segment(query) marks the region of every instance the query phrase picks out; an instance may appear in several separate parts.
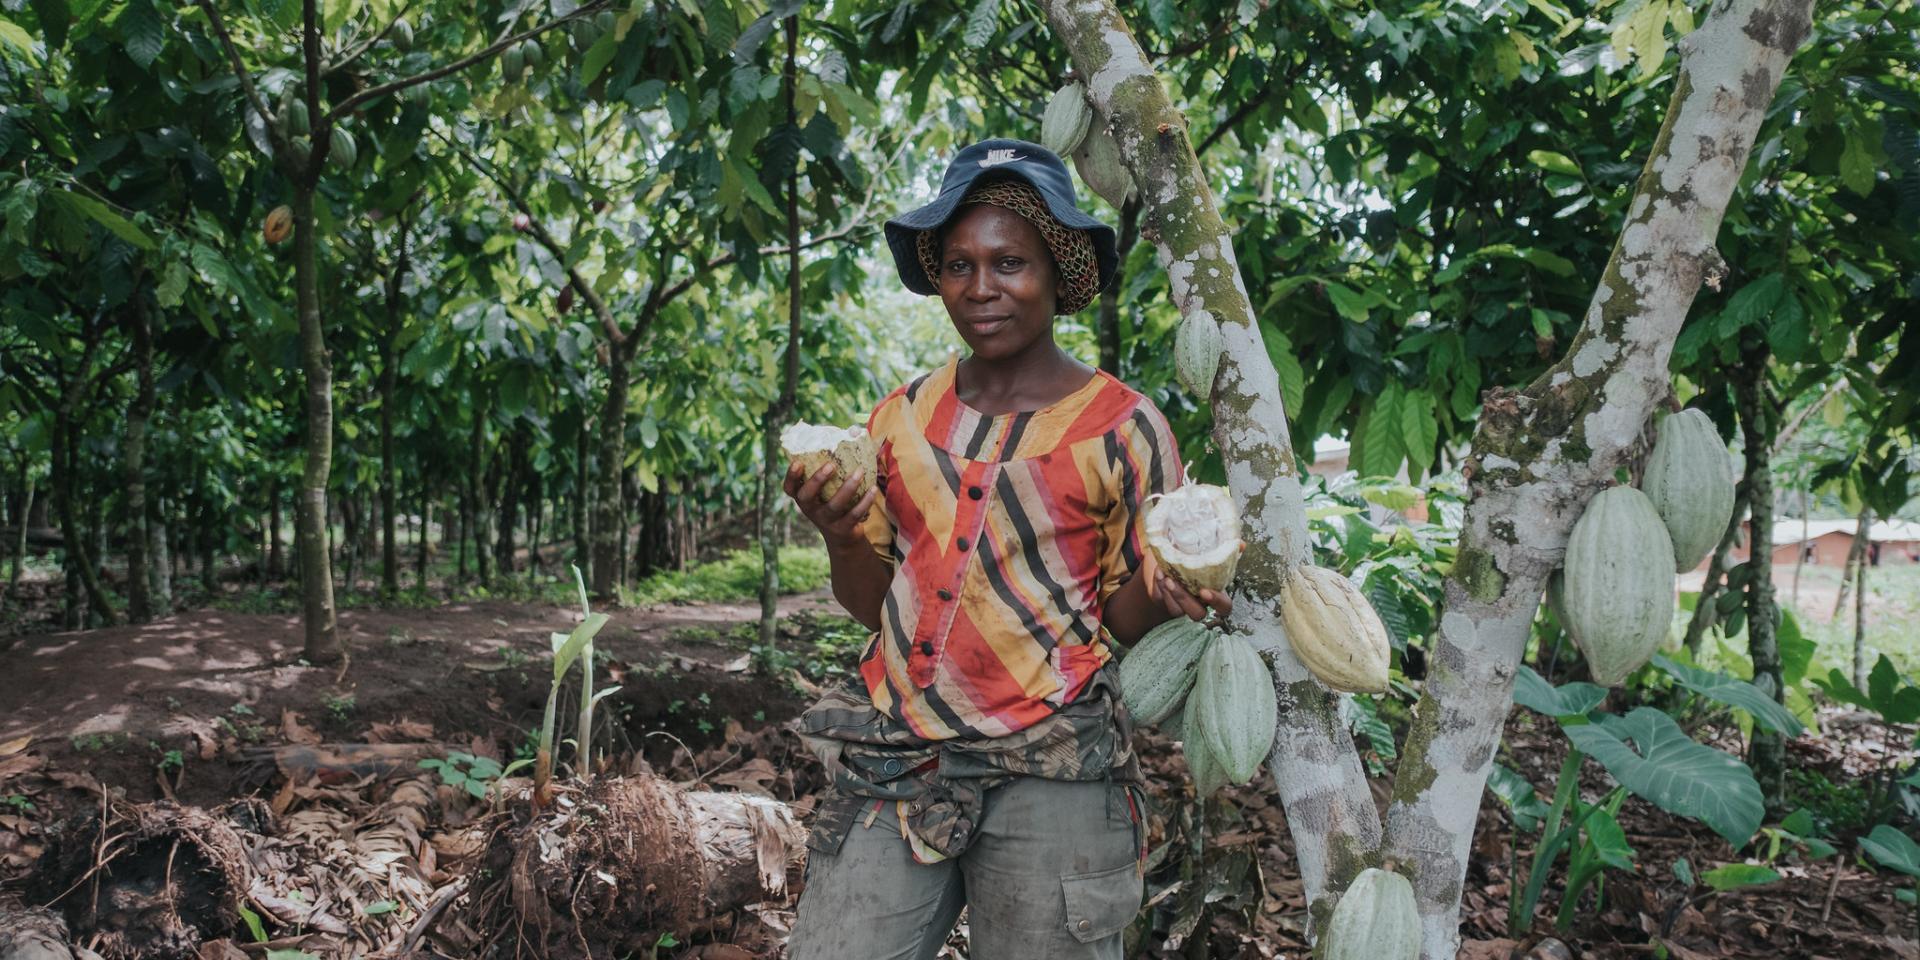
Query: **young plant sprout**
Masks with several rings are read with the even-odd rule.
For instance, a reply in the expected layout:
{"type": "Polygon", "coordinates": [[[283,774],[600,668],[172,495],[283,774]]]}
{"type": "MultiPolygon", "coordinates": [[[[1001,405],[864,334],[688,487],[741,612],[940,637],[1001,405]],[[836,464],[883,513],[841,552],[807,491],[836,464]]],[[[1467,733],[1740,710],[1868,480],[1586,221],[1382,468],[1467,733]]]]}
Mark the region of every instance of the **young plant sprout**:
{"type": "Polygon", "coordinates": [[[576,660],[581,661],[583,676],[575,774],[584,777],[591,774],[592,711],[595,703],[620,689],[614,686],[596,693],[592,691],[593,638],[609,620],[608,615],[591,613],[581,572],[575,564],[574,570],[582,604],[583,620],[569,633],[551,633],[550,638],[553,650],[553,677],[545,709],[539,744],[535,757],[534,802],[536,807],[543,807],[552,800],[551,787],[558,699],[568,670],[576,660]]]}

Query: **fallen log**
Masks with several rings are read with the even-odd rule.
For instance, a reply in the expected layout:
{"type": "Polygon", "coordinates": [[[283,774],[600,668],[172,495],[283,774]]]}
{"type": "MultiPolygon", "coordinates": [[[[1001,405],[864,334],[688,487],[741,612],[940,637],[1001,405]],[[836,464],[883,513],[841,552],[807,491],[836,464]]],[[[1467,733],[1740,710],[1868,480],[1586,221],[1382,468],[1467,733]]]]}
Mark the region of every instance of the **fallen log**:
{"type": "Polygon", "coordinates": [[[0,960],[101,960],[98,954],[79,946],[70,944],[66,924],[55,912],[46,909],[0,906],[0,960]]]}
{"type": "Polygon", "coordinates": [[[742,906],[782,897],[805,861],[805,832],[784,803],[751,794],[686,791],[647,772],[586,783],[555,783],[556,803],[534,814],[529,783],[515,780],[504,793],[515,802],[494,829],[476,874],[474,891],[462,900],[460,927],[523,939],[519,945],[494,944],[489,940],[451,946],[473,953],[526,948],[535,955],[586,960],[649,951],[664,932],[685,938],[719,928],[742,906]]]}

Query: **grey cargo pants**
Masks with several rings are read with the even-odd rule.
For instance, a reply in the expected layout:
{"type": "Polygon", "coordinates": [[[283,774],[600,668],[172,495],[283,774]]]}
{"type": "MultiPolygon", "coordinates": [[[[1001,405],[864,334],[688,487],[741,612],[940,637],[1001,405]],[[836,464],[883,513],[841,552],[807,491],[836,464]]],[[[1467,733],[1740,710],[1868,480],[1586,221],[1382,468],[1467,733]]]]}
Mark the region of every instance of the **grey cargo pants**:
{"type": "Polygon", "coordinates": [[[788,953],[789,960],[932,960],[946,940],[963,906],[969,909],[970,960],[1121,960],[1123,933],[1140,908],[1143,889],[1136,861],[1142,833],[1124,786],[1102,782],[1072,782],[1023,777],[988,791],[973,841],[959,857],[931,864],[916,863],[902,837],[893,802],[885,802],[869,826],[864,813],[835,851],[812,849],[788,953]]]}

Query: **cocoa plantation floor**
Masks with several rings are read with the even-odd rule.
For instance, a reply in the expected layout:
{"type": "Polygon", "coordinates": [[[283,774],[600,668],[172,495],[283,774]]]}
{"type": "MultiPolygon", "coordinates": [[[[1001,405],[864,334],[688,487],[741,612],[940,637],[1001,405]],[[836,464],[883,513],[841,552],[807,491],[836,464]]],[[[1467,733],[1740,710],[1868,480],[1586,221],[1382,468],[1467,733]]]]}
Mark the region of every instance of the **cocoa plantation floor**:
{"type": "MultiPolygon", "coordinates": [[[[348,609],[339,621],[353,653],[344,668],[302,665],[294,617],[195,610],[144,626],[27,636],[0,654],[0,905],[52,903],[79,942],[116,956],[165,956],[165,943],[124,937],[127,926],[157,930],[156,909],[206,956],[247,956],[258,938],[245,917],[148,902],[156,881],[194,864],[185,893],[243,904],[268,946],[326,956],[393,954],[460,956],[503,935],[465,886],[499,807],[475,798],[439,770],[473,770],[460,755],[503,763],[525,753],[547,691],[547,636],[574,621],[564,607],[487,601],[417,609],[348,609]],[[127,837],[127,853],[93,872],[99,837],[127,837]]],[[[1549,880],[1532,936],[1504,939],[1516,839],[1506,807],[1491,801],[1483,810],[1463,907],[1464,957],[1648,957],[1657,936],[1670,957],[1916,957],[1912,908],[1895,901],[1896,882],[1861,866],[1849,835],[1833,837],[1842,855],[1806,863],[1785,852],[1773,861],[1781,882],[1724,895],[1679,883],[1670,865],[1684,857],[1697,874],[1742,858],[1711,832],[1630,798],[1619,817],[1641,868],[1608,874],[1604,901],[1585,900],[1568,932],[1551,930],[1562,876],[1549,880]]],[[[782,599],[783,626],[771,650],[752,637],[755,606],[721,604],[619,609],[599,639],[609,683],[620,683],[610,772],[649,771],[674,784],[772,797],[805,821],[825,783],[818,764],[782,726],[841,663],[820,663],[817,614],[838,611],[824,593],[782,599]]],[[[1158,820],[1148,886],[1152,904],[1134,930],[1135,957],[1303,957],[1304,901],[1283,812],[1260,784],[1224,790],[1201,815],[1188,804],[1185,764],[1171,741],[1147,731],[1140,740],[1158,820]]],[[[776,957],[791,915],[791,895],[684,934],[659,957],[776,957]]],[[[1829,735],[1794,743],[1796,765],[1843,783],[1875,760],[1854,716],[1823,716],[1829,735]]],[[[1550,782],[1565,742],[1542,718],[1517,709],[1508,724],[1502,760],[1537,782],[1550,782]]],[[[610,943],[541,947],[551,956],[611,956],[610,943]]],[[[1590,764],[1582,782],[1590,799],[1604,792],[1604,775],[1590,764]]],[[[1518,836],[1522,865],[1538,835],[1518,836]]],[[[949,953],[967,956],[962,932],[949,953]]],[[[535,934],[512,932],[529,949],[535,934]]]]}

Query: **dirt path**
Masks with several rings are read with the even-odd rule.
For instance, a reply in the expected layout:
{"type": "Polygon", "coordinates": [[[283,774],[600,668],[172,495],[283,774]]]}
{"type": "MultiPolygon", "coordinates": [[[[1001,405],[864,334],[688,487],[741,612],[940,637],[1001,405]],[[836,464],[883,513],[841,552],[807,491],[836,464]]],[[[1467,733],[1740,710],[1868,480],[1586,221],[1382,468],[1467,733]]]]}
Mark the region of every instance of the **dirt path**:
{"type": "MultiPolygon", "coordinates": [[[[491,601],[417,609],[343,610],[338,626],[351,654],[345,667],[309,667],[300,658],[302,637],[297,616],[198,610],[139,626],[29,636],[0,655],[0,744],[26,737],[50,753],[72,752],[111,784],[121,772],[133,781],[151,781],[151,774],[122,767],[151,768],[170,750],[191,746],[193,733],[217,725],[242,731],[293,712],[301,722],[333,739],[354,738],[372,723],[409,719],[432,724],[445,733],[522,733],[545,701],[548,634],[577,622],[577,611],[560,607],[491,601]]],[[[744,646],[725,637],[728,630],[758,618],[758,604],[661,605],[616,611],[597,642],[614,664],[615,681],[630,680],[620,705],[645,714],[663,712],[675,702],[664,670],[739,672],[744,646]]],[[[780,614],[841,612],[829,595],[825,591],[781,598],[780,614]]]]}

